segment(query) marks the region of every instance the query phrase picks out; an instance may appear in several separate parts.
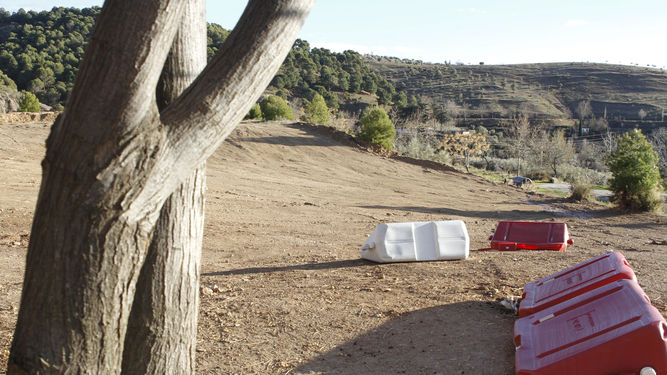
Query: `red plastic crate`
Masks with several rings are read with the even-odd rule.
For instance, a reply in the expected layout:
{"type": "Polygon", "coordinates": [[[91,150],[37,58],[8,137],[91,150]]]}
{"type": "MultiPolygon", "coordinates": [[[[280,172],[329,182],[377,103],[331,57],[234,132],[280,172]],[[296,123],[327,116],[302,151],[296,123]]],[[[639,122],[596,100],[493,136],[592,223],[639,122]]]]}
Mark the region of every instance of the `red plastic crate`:
{"type": "Polygon", "coordinates": [[[510,251],[519,250],[548,250],[565,251],[568,245],[573,243],[569,236],[569,232],[565,223],[530,222],[512,221],[500,221],[493,236],[490,237],[491,243],[491,249],[496,250],[510,251]]]}
{"type": "Polygon", "coordinates": [[[519,316],[523,317],[576,296],[614,281],[622,279],[636,280],[636,276],[623,255],[617,252],[609,252],[534,282],[525,285],[519,310],[519,316]]]}
{"type": "Polygon", "coordinates": [[[519,319],[515,322],[514,341],[516,348],[515,366],[517,375],[560,375],[595,374],[599,375],[638,374],[643,367],[651,367],[659,374],[667,374],[667,323],[658,310],[652,306],[637,283],[631,280],[619,280],[583,294],[529,316],[519,319]]]}

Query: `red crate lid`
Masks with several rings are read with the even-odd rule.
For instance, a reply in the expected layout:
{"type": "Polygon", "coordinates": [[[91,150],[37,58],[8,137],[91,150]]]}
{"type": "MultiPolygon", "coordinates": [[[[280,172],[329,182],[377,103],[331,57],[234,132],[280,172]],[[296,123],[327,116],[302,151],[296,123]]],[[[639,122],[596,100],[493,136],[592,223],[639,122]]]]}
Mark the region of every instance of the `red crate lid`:
{"type": "Polygon", "coordinates": [[[519,315],[523,317],[581,294],[614,281],[622,279],[636,280],[636,276],[623,255],[618,252],[609,252],[534,282],[525,285],[519,311],[519,315]]]}
{"type": "Polygon", "coordinates": [[[520,250],[524,249],[537,250],[553,250],[562,251],[566,250],[568,244],[572,244],[567,227],[566,223],[540,222],[506,221],[500,221],[491,239],[491,249],[500,250],[520,250]]]}
{"type": "Polygon", "coordinates": [[[572,374],[616,374],[627,373],[638,374],[643,367],[652,367],[659,374],[667,373],[667,323],[657,309],[653,307],[637,283],[631,280],[620,280],[595,289],[516,321],[514,341],[517,348],[515,360],[516,375],[537,374],[541,375],[572,374]]]}

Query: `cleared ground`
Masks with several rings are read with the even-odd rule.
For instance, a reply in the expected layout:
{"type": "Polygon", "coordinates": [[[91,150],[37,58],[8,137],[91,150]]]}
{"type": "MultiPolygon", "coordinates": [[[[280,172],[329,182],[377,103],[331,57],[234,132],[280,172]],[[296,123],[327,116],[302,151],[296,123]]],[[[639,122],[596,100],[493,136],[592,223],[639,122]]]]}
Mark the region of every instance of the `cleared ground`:
{"type": "MultiPolygon", "coordinates": [[[[524,284],[613,249],[622,252],[636,272],[640,284],[663,315],[667,312],[667,233],[664,216],[641,214],[626,215],[604,206],[572,204],[560,199],[531,193],[437,166],[377,154],[356,145],[347,136],[323,127],[282,123],[246,123],[234,132],[208,163],[207,225],[204,244],[202,285],[215,290],[214,294],[202,296],[198,342],[198,373],[205,374],[508,374],[514,373],[512,333],[515,317],[497,304],[498,299],[520,294],[524,284]],[[359,259],[359,247],[379,222],[464,219],[471,239],[471,257],[462,261],[377,265],[359,259]],[[569,226],[575,244],[565,252],[478,252],[474,250],[488,246],[488,238],[499,220],[530,220],[565,221],[569,226]]],[[[18,308],[25,255],[33,210],[40,180],[40,165],[49,124],[0,124],[0,363],[5,363],[18,308]]]]}

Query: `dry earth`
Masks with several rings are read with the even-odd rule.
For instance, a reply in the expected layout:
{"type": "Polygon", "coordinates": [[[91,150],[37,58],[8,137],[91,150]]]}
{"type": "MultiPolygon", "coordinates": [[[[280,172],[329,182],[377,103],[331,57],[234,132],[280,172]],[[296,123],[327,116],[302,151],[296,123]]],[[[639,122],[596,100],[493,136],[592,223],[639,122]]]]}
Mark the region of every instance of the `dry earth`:
{"type": "MultiPolygon", "coordinates": [[[[432,164],[411,162],[386,155],[375,154],[328,128],[286,123],[245,123],[239,127],[209,161],[206,230],[203,253],[202,284],[214,291],[202,296],[198,340],[198,373],[207,374],[509,374],[514,372],[513,322],[516,318],[497,303],[498,299],[521,294],[522,285],[610,250],[622,251],[635,271],[640,284],[663,315],[667,312],[667,254],[665,217],[645,214],[626,215],[604,206],[572,204],[559,199],[526,192],[432,164]],[[468,260],[378,265],[359,259],[359,247],[379,222],[463,219],[471,237],[471,254],[468,260]],[[567,251],[475,252],[486,246],[498,220],[524,220],[566,221],[575,243],[567,251]]],[[[0,363],[6,363],[18,307],[30,224],[40,180],[40,165],[49,123],[25,123],[0,125],[0,363]]]]}

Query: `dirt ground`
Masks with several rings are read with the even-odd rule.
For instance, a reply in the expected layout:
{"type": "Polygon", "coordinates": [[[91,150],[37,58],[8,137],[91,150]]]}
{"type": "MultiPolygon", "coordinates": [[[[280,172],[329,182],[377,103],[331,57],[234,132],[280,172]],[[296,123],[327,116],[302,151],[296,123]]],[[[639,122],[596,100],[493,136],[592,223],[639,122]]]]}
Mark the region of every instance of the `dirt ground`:
{"type": "MultiPolygon", "coordinates": [[[[514,370],[513,324],[516,317],[496,303],[501,298],[520,295],[525,284],[610,250],[622,251],[635,271],[639,282],[663,316],[667,313],[667,230],[666,217],[646,214],[623,214],[604,205],[578,204],[493,183],[471,175],[373,153],[324,127],[284,123],[247,123],[240,126],[209,161],[206,230],[203,253],[202,284],[214,291],[201,297],[198,343],[198,373],[205,374],[512,374],[514,370]],[[359,248],[376,225],[385,222],[443,220],[464,219],[471,239],[471,252],[468,260],[377,265],[360,259],[359,248]],[[477,252],[488,244],[498,220],[566,221],[575,244],[566,251],[477,252]]],[[[40,163],[50,125],[43,123],[1,124],[0,130],[0,374],[4,369],[17,313],[31,220],[40,181],[40,163]]]]}

